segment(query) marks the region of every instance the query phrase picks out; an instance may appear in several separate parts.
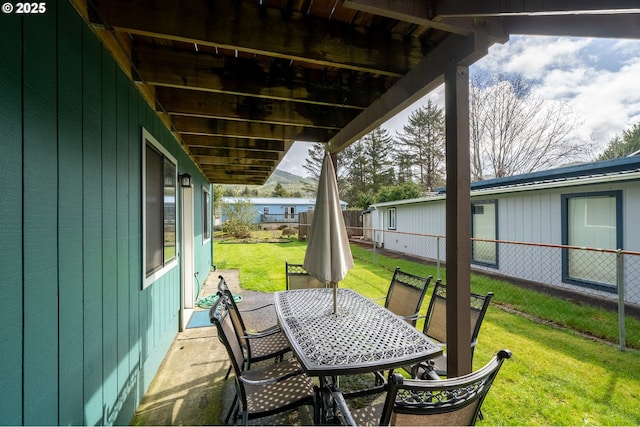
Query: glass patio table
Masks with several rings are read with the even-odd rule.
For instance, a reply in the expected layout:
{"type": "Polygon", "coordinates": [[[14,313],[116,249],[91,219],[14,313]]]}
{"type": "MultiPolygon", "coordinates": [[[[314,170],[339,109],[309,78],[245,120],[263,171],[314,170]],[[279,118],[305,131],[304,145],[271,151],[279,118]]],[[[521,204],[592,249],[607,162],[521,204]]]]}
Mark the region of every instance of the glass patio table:
{"type": "Polygon", "coordinates": [[[406,366],[438,356],[443,352],[441,347],[418,330],[382,306],[350,289],[337,289],[337,314],[333,314],[333,289],[305,289],[276,292],[274,296],[276,312],[281,327],[290,343],[291,347],[307,374],[320,377],[327,376],[333,377],[358,373],[374,372],[406,366]]]}

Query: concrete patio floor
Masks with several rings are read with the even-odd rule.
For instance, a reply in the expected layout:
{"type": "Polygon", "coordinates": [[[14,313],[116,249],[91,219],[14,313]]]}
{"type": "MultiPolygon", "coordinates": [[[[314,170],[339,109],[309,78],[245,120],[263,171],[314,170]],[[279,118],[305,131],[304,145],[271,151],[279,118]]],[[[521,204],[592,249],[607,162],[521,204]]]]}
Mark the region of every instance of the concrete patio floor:
{"type": "MultiPolygon", "coordinates": [[[[132,425],[222,425],[235,394],[233,373],[227,380],[223,379],[230,364],[226,351],[218,339],[215,326],[209,325],[203,327],[187,328],[176,336],[163,362],[141,402],[131,422],[132,425]]],[[[210,274],[202,288],[199,297],[215,294],[217,290],[218,276],[222,275],[233,293],[242,295],[243,299],[239,306],[243,310],[253,308],[272,302],[274,297],[270,294],[241,290],[237,270],[220,270],[210,274]]],[[[249,423],[254,425],[277,424],[284,425],[310,424],[311,420],[303,409],[302,414],[292,413],[281,416],[257,419],[249,423]]],[[[248,329],[261,329],[276,323],[275,311],[268,309],[256,311],[257,315],[245,316],[248,329]]]]}

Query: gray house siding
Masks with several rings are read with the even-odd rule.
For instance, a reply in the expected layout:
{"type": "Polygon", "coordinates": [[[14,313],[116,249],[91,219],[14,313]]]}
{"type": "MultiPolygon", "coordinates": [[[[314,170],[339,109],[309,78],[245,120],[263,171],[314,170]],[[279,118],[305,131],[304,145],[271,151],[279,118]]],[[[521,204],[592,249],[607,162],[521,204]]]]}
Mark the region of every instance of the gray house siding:
{"type": "MultiPolygon", "coordinates": [[[[3,15],[0,45],[0,185],[0,298],[2,305],[0,316],[0,425],[127,424],[177,332],[180,301],[180,266],[175,268],[142,291],[142,271],[141,128],[147,128],[177,159],[179,173],[189,172],[194,178],[196,195],[202,186],[210,187],[168,131],[68,2],[47,2],[47,13],[36,16],[3,15]]],[[[195,257],[196,271],[208,273],[211,261],[211,244],[196,238],[195,257]]],[[[202,201],[195,197],[195,233],[202,234],[202,201]]]]}
{"type": "MultiPolygon", "coordinates": [[[[617,224],[622,234],[622,249],[630,251],[640,251],[640,229],[637,225],[637,214],[640,210],[640,182],[637,178],[612,180],[604,176],[601,183],[592,179],[587,183],[558,183],[555,187],[551,184],[537,188],[486,188],[472,192],[471,204],[483,201],[496,200],[498,217],[497,240],[559,245],[566,244],[563,240],[563,227],[562,198],[568,195],[610,193],[620,193],[622,198],[620,219],[617,224]]],[[[385,233],[376,233],[377,242],[383,240],[385,249],[437,259],[438,249],[435,238],[415,236],[411,233],[445,236],[445,195],[435,197],[408,201],[389,202],[376,205],[372,213],[372,227],[384,229],[385,233]],[[388,211],[395,208],[396,230],[388,230],[388,211]]],[[[497,243],[497,265],[491,266],[475,262],[473,268],[504,275],[576,290],[583,289],[584,285],[571,283],[564,277],[562,249],[542,249],[529,246],[520,246],[515,250],[514,245],[497,243]],[[528,264],[545,268],[526,268],[528,264]]],[[[638,264],[629,262],[624,264],[627,290],[626,298],[629,303],[640,304],[640,284],[630,279],[638,264]]],[[[616,299],[616,294],[596,286],[592,292],[605,298],[616,299]]],[[[440,238],[440,259],[444,260],[446,249],[445,238],[440,238]]]]}

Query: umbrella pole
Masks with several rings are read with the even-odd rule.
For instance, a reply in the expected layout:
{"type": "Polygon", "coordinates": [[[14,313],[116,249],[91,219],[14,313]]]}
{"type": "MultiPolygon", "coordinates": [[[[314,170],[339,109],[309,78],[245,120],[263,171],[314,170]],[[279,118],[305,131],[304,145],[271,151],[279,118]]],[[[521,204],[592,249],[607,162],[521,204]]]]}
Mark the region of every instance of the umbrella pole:
{"type": "Polygon", "coordinates": [[[337,282],[331,282],[331,284],[333,291],[333,314],[337,314],[337,282]]]}

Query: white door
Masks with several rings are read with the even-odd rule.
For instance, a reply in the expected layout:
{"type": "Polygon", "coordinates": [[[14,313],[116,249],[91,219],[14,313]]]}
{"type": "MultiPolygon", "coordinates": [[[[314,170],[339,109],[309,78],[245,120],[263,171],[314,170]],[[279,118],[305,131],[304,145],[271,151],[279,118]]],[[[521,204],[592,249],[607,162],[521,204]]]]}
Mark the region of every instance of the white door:
{"type": "Polygon", "coordinates": [[[182,193],[181,214],[182,222],[181,235],[182,239],[181,248],[181,269],[182,273],[180,321],[180,331],[185,329],[194,310],[194,302],[195,298],[194,291],[194,195],[193,186],[181,187],[182,193]]]}

